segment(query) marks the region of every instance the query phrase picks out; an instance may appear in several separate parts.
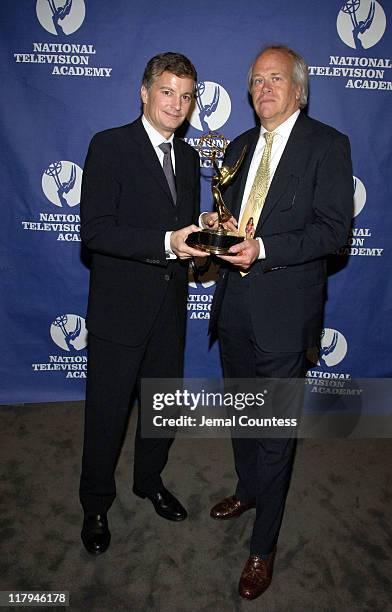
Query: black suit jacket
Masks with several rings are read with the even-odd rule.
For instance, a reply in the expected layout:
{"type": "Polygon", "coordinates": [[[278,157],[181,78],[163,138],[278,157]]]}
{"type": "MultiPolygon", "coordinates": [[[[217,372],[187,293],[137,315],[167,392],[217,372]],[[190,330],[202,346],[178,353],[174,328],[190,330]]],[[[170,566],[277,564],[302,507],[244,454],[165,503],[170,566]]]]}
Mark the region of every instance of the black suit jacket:
{"type": "Polygon", "coordinates": [[[187,265],[179,260],[169,261],[165,258],[164,239],[166,231],[179,229],[196,221],[199,214],[199,159],[195,150],[180,139],[174,138],[177,193],[177,206],[174,205],[166,179],[155,151],[139,117],[134,123],[97,133],[91,141],[84,168],[81,203],[81,239],[92,252],[87,324],[88,330],[100,338],[132,346],[142,343],[150,330],[170,283],[175,286],[181,329],[185,330],[187,285],[187,265]]]}
{"type": "MultiPolygon", "coordinates": [[[[301,351],[318,343],[323,321],[323,310],[326,294],[326,280],[327,276],[326,257],[346,243],[353,212],[353,183],[349,139],[334,129],[300,113],[291,133],[269,189],[255,234],[262,237],[267,257],[254,263],[249,274],[251,315],[254,332],[260,348],[269,351],[301,351]]],[[[257,127],[237,137],[226,150],[225,163],[232,165],[239,156],[243,146],[247,145],[247,155],[236,179],[227,189],[224,199],[237,219],[239,213],[249,167],[260,132],[257,127]]],[[[221,272],[212,307],[210,328],[216,326],[230,268],[224,267],[221,272]]]]}

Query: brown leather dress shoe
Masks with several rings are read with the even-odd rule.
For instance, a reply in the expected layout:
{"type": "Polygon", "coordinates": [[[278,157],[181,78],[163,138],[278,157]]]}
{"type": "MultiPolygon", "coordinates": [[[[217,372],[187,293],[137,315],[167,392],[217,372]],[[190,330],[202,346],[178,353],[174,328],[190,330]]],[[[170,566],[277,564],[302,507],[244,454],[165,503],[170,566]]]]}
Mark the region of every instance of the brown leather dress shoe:
{"type": "Polygon", "coordinates": [[[210,512],[210,516],[215,519],[226,520],[232,518],[239,517],[243,513],[248,510],[255,507],[255,502],[251,503],[244,503],[239,500],[234,496],[232,496],[224,499],[213,507],[210,512]]]}
{"type": "Polygon", "coordinates": [[[262,594],[270,585],[272,578],[273,564],[275,555],[275,551],[273,551],[266,560],[256,555],[251,555],[248,559],[242,572],[239,584],[239,593],[241,597],[249,600],[253,600],[262,594]]]}

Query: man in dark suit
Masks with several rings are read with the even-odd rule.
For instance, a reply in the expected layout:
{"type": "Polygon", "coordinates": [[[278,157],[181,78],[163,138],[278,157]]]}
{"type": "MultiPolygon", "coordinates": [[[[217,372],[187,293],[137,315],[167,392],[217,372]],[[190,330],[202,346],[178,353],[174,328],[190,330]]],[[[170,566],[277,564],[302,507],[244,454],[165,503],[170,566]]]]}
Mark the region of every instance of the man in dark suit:
{"type": "MultiPolygon", "coordinates": [[[[157,55],[149,61],[144,72],[141,90],[144,115],[133,123],[96,134],[90,144],[83,175],[81,207],[81,238],[92,254],[87,323],[89,333],[88,364],[83,461],[80,488],[80,497],[84,512],[82,542],[92,555],[105,552],[111,540],[106,514],[116,495],[114,473],[126,427],[131,394],[139,389],[141,378],[182,377],[187,291],[187,258],[202,254],[186,245],[185,238],[196,229],[199,211],[199,161],[197,153],[183,141],[173,137],[174,132],[183,122],[190,108],[197,78],[195,68],[185,56],[171,52],[157,55]]],[[[179,521],[187,517],[186,511],[178,500],[163,485],[161,473],[166,463],[171,440],[142,438],[139,418],[135,441],[134,494],[151,500],[157,513],[168,520],[179,521]]]]}
{"type": "MultiPolygon", "coordinates": [[[[246,144],[247,155],[236,179],[227,189],[224,199],[234,216],[226,226],[244,235],[248,229],[247,240],[230,248],[230,254],[221,257],[223,263],[212,306],[211,327],[218,330],[225,378],[303,378],[306,371],[306,348],[317,345],[322,327],[327,275],[326,256],[345,244],[352,216],[353,196],[352,171],[348,138],[334,129],[309,118],[300,110],[307,105],[308,76],[306,63],[298,54],[284,46],[277,45],[263,50],[253,64],[249,74],[250,90],[254,108],[261,122],[261,127],[252,129],[236,138],[227,149],[225,163],[232,167],[246,144]]],[[[262,593],[271,583],[273,561],[292,467],[295,444],[294,439],[270,438],[235,438],[233,444],[238,483],[235,494],[218,503],[211,511],[212,518],[224,520],[236,517],[256,506],[256,517],[251,539],[250,556],[241,575],[239,591],[244,598],[253,599],[262,593]]],[[[204,213],[203,224],[210,227],[216,226],[216,213],[204,213]]]]}

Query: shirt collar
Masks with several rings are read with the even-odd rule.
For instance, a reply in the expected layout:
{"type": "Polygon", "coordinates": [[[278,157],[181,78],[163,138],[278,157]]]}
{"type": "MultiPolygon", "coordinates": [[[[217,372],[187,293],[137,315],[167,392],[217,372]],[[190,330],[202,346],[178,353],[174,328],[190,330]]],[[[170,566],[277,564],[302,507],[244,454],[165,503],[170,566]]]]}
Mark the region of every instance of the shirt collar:
{"type": "MultiPolygon", "coordinates": [[[[287,139],[289,136],[300,113],[300,110],[298,109],[287,119],[274,130],[273,131],[274,133],[287,139]]],[[[260,134],[263,134],[268,131],[262,125],[261,127],[260,134]]]]}
{"type": "Polygon", "coordinates": [[[153,146],[156,148],[164,142],[168,142],[173,145],[174,134],[171,135],[169,139],[165,139],[151,124],[143,114],[142,118],[142,122],[144,127],[153,146]]]}

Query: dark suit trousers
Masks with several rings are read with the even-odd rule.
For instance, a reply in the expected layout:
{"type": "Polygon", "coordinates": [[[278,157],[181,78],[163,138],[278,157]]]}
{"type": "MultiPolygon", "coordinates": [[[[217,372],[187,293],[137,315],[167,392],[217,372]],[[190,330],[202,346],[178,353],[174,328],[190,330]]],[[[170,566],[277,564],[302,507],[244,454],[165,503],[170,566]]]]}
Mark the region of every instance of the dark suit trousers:
{"type": "MultiPolygon", "coordinates": [[[[102,513],[107,511],[113,502],[116,494],[116,488],[114,475],[128,420],[131,395],[139,391],[140,381],[143,377],[150,378],[182,377],[183,367],[183,348],[182,335],[179,325],[174,287],[169,285],[165,298],[149,335],[141,345],[133,347],[110,342],[90,334],[88,349],[88,370],[85,415],[85,427],[83,457],[80,487],[80,499],[85,512],[90,513],[102,513]]],[[[135,487],[148,494],[153,493],[162,488],[161,473],[167,461],[168,453],[172,439],[163,439],[141,438],[140,413],[139,413],[135,440],[134,481],[135,487]]]]}
{"type": "MultiPolygon", "coordinates": [[[[282,520],[285,502],[290,480],[295,448],[295,439],[271,438],[232,438],[238,483],[235,494],[243,502],[256,502],[256,518],[251,539],[250,554],[267,555],[272,551],[277,541],[282,520]]],[[[218,324],[218,330],[225,378],[302,378],[306,371],[306,363],[305,352],[289,353],[269,352],[262,350],[255,340],[251,322],[249,296],[249,283],[253,281],[249,276],[241,277],[237,271],[229,272],[228,284],[225,291],[218,324]]]]}

